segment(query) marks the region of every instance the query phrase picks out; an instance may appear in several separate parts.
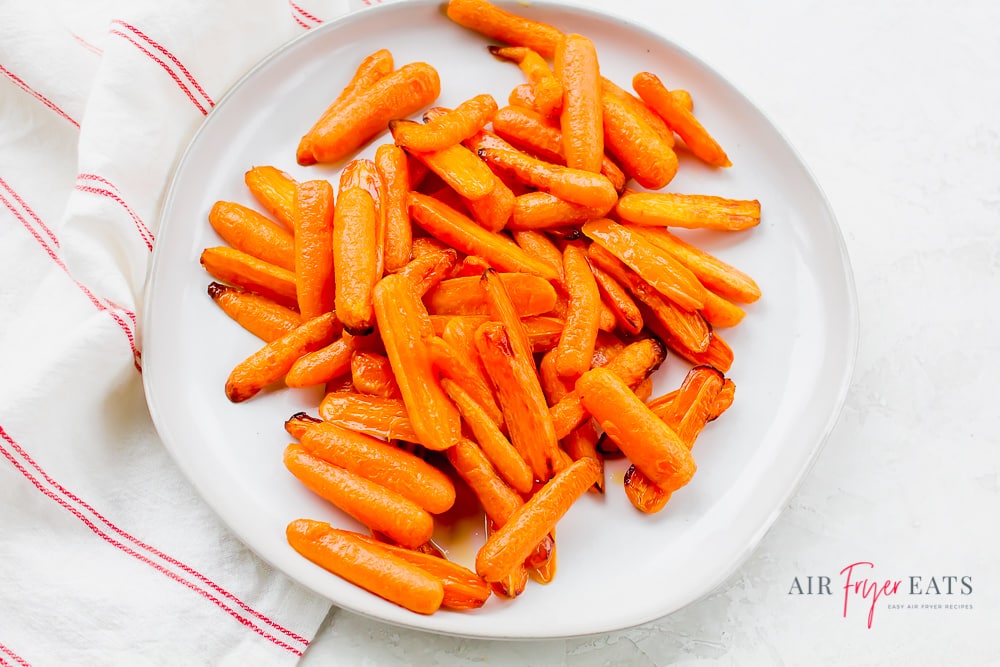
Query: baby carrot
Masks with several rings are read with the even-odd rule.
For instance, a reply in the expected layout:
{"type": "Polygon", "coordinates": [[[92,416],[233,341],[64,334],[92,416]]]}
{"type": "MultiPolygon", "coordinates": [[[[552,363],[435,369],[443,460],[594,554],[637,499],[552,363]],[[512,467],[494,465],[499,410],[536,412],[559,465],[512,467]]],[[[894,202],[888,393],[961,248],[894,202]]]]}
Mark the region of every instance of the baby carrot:
{"type": "Polygon", "coordinates": [[[314,456],[359,475],[407,498],[433,514],[439,514],[451,508],[455,500],[455,488],[447,475],[418,456],[368,435],[341,427],[328,422],[319,422],[307,428],[300,438],[302,446],[314,456]]]}
{"type": "Polygon", "coordinates": [[[260,260],[246,253],[227,246],[217,246],[204,249],[200,257],[200,263],[210,275],[220,281],[231,284],[253,293],[259,294],[287,307],[297,307],[296,288],[296,278],[293,272],[260,260]]]}
{"type": "Polygon", "coordinates": [[[736,326],[745,317],[745,311],[735,304],[708,289],[705,304],[700,312],[707,323],[716,328],[724,328],[736,326]]]}
{"type": "Polygon", "coordinates": [[[527,46],[546,58],[550,58],[554,55],[557,44],[563,39],[563,33],[553,26],[508,12],[485,0],[449,0],[446,12],[449,19],[462,26],[480,33],[493,39],[512,45],[527,46]]]}
{"type": "Polygon", "coordinates": [[[376,150],[374,161],[382,189],[381,206],[384,216],[383,253],[384,271],[395,272],[409,261],[412,245],[412,228],[406,202],[409,186],[408,160],[404,151],[393,144],[382,144],[376,150]]]}
{"type": "Polygon", "coordinates": [[[673,132],[663,119],[654,112],[640,99],[630,92],[622,88],[609,79],[602,77],[601,84],[602,95],[609,94],[616,97],[629,107],[631,112],[639,117],[647,124],[654,129],[663,143],[673,148],[675,144],[675,138],[673,132]]]}
{"type": "Polygon", "coordinates": [[[411,500],[355,473],[327,462],[312,454],[300,444],[290,444],[285,448],[284,461],[286,468],[301,482],[312,491],[369,528],[384,534],[398,544],[411,548],[415,548],[430,539],[433,533],[434,523],[430,513],[411,500]]]}
{"type": "MultiPolygon", "coordinates": [[[[446,380],[458,386],[464,395],[475,401],[478,407],[491,422],[498,427],[503,424],[503,415],[495,400],[492,390],[486,381],[482,379],[473,366],[467,362],[463,355],[444,339],[438,336],[433,336],[426,339],[433,366],[441,376],[442,388],[452,397],[445,384],[446,380]]],[[[463,413],[462,407],[456,404],[459,412],[463,413]]]]}
{"type": "Polygon", "coordinates": [[[470,137],[490,122],[498,107],[494,98],[488,94],[480,94],[462,102],[456,107],[427,120],[425,124],[407,123],[399,125],[393,132],[393,136],[398,146],[420,153],[438,151],[461,142],[470,137]]]}
{"type": "Polygon", "coordinates": [[[332,244],[334,259],[335,308],[338,317],[347,331],[355,335],[364,335],[372,331],[374,322],[374,312],[372,304],[372,293],[377,280],[376,233],[377,220],[373,197],[365,190],[357,187],[352,187],[340,193],[334,216],[332,244]]]}
{"type": "Polygon", "coordinates": [[[351,356],[350,369],[353,387],[360,393],[391,398],[400,398],[399,389],[387,357],[373,352],[355,350],[351,356]]]}
{"type": "Polygon", "coordinates": [[[347,100],[332,115],[321,118],[305,135],[304,141],[311,144],[311,159],[299,157],[299,164],[309,164],[313,161],[321,163],[334,163],[344,158],[387,127],[391,120],[408,116],[433,102],[440,93],[440,81],[437,71],[427,63],[416,62],[405,65],[379,79],[347,100]]]}
{"type": "Polygon", "coordinates": [[[577,380],[576,389],[585,408],[598,422],[609,438],[614,441],[631,462],[664,491],[673,491],[687,484],[695,472],[696,466],[688,449],[673,430],[661,420],[639,399],[622,379],[605,367],[589,370],[577,380]]]}
{"type": "Polygon", "coordinates": [[[488,47],[491,54],[498,58],[516,63],[528,79],[532,90],[532,106],[545,116],[558,116],[562,106],[563,94],[562,86],[544,58],[530,48],[513,46],[501,47],[492,45],[488,47]]]}
{"type": "Polygon", "coordinates": [[[416,613],[431,614],[439,609],[444,599],[444,585],[440,578],[415,565],[387,552],[382,546],[366,543],[359,534],[334,529],[328,524],[305,519],[299,519],[290,523],[286,530],[286,539],[295,550],[319,566],[376,595],[416,613]]]}
{"type": "MultiPolygon", "coordinates": [[[[439,315],[472,315],[489,313],[488,303],[485,294],[478,288],[482,272],[478,275],[450,278],[442,281],[425,295],[425,302],[430,312],[439,315]]],[[[497,272],[498,279],[502,282],[512,301],[514,308],[520,317],[525,317],[547,313],[554,307],[557,298],[555,289],[550,282],[531,274],[521,273],[497,272]]]]}
{"type": "Polygon", "coordinates": [[[290,230],[294,230],[294,220],[295,180],[286,173],[272,166],[254,166],[245,173],[244,180],[251,193],[260,205],[279,222],[290,230]]]}
{"type": "Polygon", "coordinates": [[[223,240],[231,246],[264,261],[289,270],[295,270],[295,254],[293,237],[289,230],[251,209],[234,202],[218,201],[213,205],[208,217],[210,224],[223,240]]]}
{"type": "Polygon", "coordinates": [[[488,269],[482,273],[479,282],[479,286],[485,297],[488,312],[492,320],[500,322],[506,329],[514,355],[521,359],[532,359],[532,348],[518,311],[505,284],[498,273],[492,269],[488,269]]]}
{"type": "Polygon", "coordinates": [[[226,395],[233,402],[240,402],[249,399],[261,391],[266,386],[283,378],[296,360],[303,355],[329,344],[339,332],[340,326],[331,312],[308,321],[281,337],[270,342],[238,364],[231,372],[226,383],[226,395]]]}
{"type": "Polygon", "coordinates": [[[479,500],[488,519],[497,525],[503,525],[519,506],[523,504],[522,498],[502,480],[479,446],[470,440],[462,440],[445,453],[448,460],[459,476],[463,479],[479,500]]]}
{"type": "Polygon", "coordinates": [[[430,356],[422,332],[433,329],[427,311],[414,292],[411,283],[405,277],[393,274],[379,281],[374,290],[374,307],[380,333],[411,421],[420,443],[431,449],[445,450],[461,438],[460,418],[456,408],[445,394],[433,373],[430,356]]]}
{"type": "Polygon", "coordinates": [[[351,338],[343,336],[329,344],[319,349],[301,356],[292,364],[285,377],[286,386],[297,388],[321,385],[350,373],[351,368],[350,364],[354,349],[351,338]]]}
{"type": "Polygon", "coordinates": [[[691,151],[699,158],[710,165],[718,167],[729,167],[732,163],[723,149],[688,109],[683,106],[674,98],[656,75],[648,72],[640,72],[633,77],[632,85],[640,97],[680,136],[691,151]]]}
{"type": "Polygon", "coordinates": [[[500,271],[523,272],[537,275],[548,280],[555,280],[559,276],[549,266],[527,255],[509,238],[487,231],[466,216],[426,195],[411,192],[409,196],[409,210],[414,220],[430,234],[466,255],[479,255],[500,271]]]}
{"type": "Polygon", "coordinates": [[[488,148],[479,150],[479,156],[489,164],[497,167],[513,175],[518,181],[545,191],[567,201],[600,210],[610,211],[619,197],[610,179],[599,173],[600,165],[593,172],[554,164],[532,157],[522,152],[488,148]]]}
{"type": "Polygon", "coordinates": [[[606,214],[604,210],[566,201],[548,192],[536,191],[526,193],[516,197],[510,220],[506,226],[511,230],[548,230],[581,224],[589,220],[602,217],[606,214]]]}
{"type": "Polygon", "coordinates": [[[517,244],[527,253],[552,266],[559,274],[559,283],[565,283],[565,277],[563,267],[563,254],[551,239],[542,232],[534,230],[512,231],[512,236],[517,244]]]}
{"type": "Polygon", "coordinates": [[[597,481],[600,472],[597,462],[587,457],[576,461],[555,475],[511,516],[508,521],[489,537],[476,556],[476,572],[488,582],[498,581],[519,565],[523,563],[543,538],[547,536],[580,496],[597,481]]]}
{"type": "MultiPolygon", "coordinates": [[[[394,60],[391,52],[386,49],[379,49],[363,59],[348,83],[342,90],[338,96],[321,115],[315,125],[320,126],[339,113],[341,108],[347,101],[361,92],[392,71],[394,67],[394,60]]],[[[298,163],[305,165],[310,164],[314,161],[312,143],[314,138],[312,133],[307,133],[300,141],[296,152],[298,163]]]]}
{"type": "Polygon", "coordinates": [[[591,269],[597,283],[603,301],[609,306],[616,316],[618,326],[625,332],[632,335],[640,334],[644,324],[641,312],[635,302],[624,287],[613,277],[592,264],[591,269]]]}
{"type": "MultiPolygon", "coordinates": [[[[479,160],[476,155],[461,143],[454,143],[437,150],[421,152],[410,149],[405,150],[422,162],[447,185],[463,198],[469,200],[478,200],[488,195],[494,187],[494,176],[490,169],[479,160]]],[[[403,133],[403,128],[421,125],[411,120],[397,119],[390,122],[389,126],[394,138],[403,133]]],[[[396,143],[401,145],[397,138],[396,143]]]]}
{"type": "Polygon", "coordinates": [[[402,400],[354,393],[347,391],[328,392],[321,402],[319,408],[319,416],[325,421],[366,434],[390,440],[399,440],[419,444],[420,441],[414,430],[405,406],[402,400]]]}
{"type": "Polygon", "coordinates": [[[557,372],[564,377],[577,377],[590,368],[598,330],[601,299],[597,283],[587,260],[586,251],[582,245],[571,243],[566,246],[563,256],[566,288],[569,295],[569,301],[564,328],[557,346],[555,362],[557,372]]]}
{"type": "Polygon", "coordinates": [[[761,218],[760,204],[758,200],[743,200],[729,199],[717,196],[660,192],[629,192],[622,196],[615,208],[622,220],[646,226],[666,226],[699,229],[714,229],[724,231],[740,231],[759,225],[761,218]]]}
{"type": "Polygon", "coordinates": [[[437,286],[452,273],[457,263],[457,252],[452,249],[440,249],[421,254],[405,264],[395,272],[404,276],[413,284],[415,292],[422,297],[437,286]]]}
{"type": "Polygon", "coordinates": [[[334,212],[334,195],[332,186],[326,179],[316,179],[297,184],[294,211],[294,221],[295,237],[294,241],[297,296],[300,311],[304,319],[311,319],[334,309],[334,250],[332,245],[334,212]]]}
{"type": "Polygon", "coordinates": [[[604,138],[607,148],[626,172],[641,186],[652,189],[660,189],[667,185],[677,173],[678,160],[671,143],[665,142],[655,128],[650,125],[624,100],[606,91],[601,96],[604,138]]]}
{"type": "Polygon", "coordinates": [[[296,312],[262,296],[233,287],[216,282],[211,282],[208,287],[208,294],[222,310],[245,329],[265,342],[269,342],[278,338],[291,331],[302,323],[301,316],[296,312]]]}
{"type": "Polygon", "coordinates": [[[597,54],[593,42],[583,35],[572,33],[566,35],[563,41],[558,44],[554,57],[554,69],[563,89],[563,101],[560,117],[566,163],[568,167],[599,173],[604,153],[604,136],[600,95],[600,72],[597,54]]]}

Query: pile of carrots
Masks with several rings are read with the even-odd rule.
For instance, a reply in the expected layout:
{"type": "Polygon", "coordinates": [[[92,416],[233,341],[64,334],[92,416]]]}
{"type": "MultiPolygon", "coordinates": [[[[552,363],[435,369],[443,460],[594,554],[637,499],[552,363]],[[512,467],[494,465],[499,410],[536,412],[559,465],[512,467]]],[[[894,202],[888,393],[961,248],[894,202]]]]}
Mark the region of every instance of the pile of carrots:
{"type": "Polygon", "coordinates": [[[502,43],[484,52],[520,68],[525,78],[502,107],[489,94],[476,94],[452,109],[432,106],[442,90],[436,69],[424,62],[396,66],[385,48],[366,57],[343,92],[303,135],[294,155],[300,165],[343,164],[338,184],[321,179],[297,181],[275,166],[253,166],[244,179],[260,209],[220,200],[207,217],[225,244],[205,249],[200,261],[212,278],[208,293],[223,311],[265,343],[233,368],[224,388],[230,400],[240,403],[275,385],[326,388],[316,415],[292,414],[284,427],[296,441],[284,451],[284,466],[303,484],[367,528],[366,534],[303,518],[288,524],[287,540],[296,551],[326,569],[416,613],[480,607],[493,594],[516,598],[531,577],[545,584],[556,574],[555,524],[584,493],[605,493],[605,457],[628,457],[624,491],[642,512],[658,512],[696,473],[691,448],[704,427],[733,403],[732,352],[717,330],[737,325],[761,292],[750,277],[667,230],[671,227],[743,231],[760,223],[760,203],[664,191],[687,155],[719,169],[731,166],[727,154],[693,115],[690,93],[669,89],[651,72],[635,74],[632,94],[602,76],[592,40],[505,11],[483,0],[450,0],[446,13],[454,22],[502,43]],[[458,479],[470,488],[482,507],[489,528],[473,570],[448,560],[432,541],[436,517],[454,506],[458,479]],[[653,398],[651,376],[670,350],[693,365],[677,390],[653,398]],[[368,160],[353,155],[387,131],[391,136],[368,160]]]}

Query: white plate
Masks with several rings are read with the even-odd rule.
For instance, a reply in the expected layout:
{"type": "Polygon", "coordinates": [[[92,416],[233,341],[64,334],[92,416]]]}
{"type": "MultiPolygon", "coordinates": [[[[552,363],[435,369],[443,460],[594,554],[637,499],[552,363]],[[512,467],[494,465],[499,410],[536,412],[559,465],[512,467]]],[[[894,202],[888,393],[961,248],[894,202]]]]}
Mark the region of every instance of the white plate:
{"type": "MultiPolygon", "coordinates": [[[[439,104],[453,106],[476,93],[491,92],[501,103],[523,76],[515,66],[494,60],[485,50],[486,40],[446,20],[437,1],[390,4],[357,13],[307,33],[257,65],[211,112],[180,163],[165,204],[148,285],[144,318],[144,380],[150,410],[161,437],[181,468],[212,507],[247,545],[272,565],[343,608],[395,624],[455,635],[500,638],[547,638],[605,632],[639,624],[670,613],[711,592],[751,553],[796,489],[836,421],[853,368],[858,332],[855,296],[848,258],[835,219],[811,175],[772,124],[727,82],[692,55],[639,26],[593,12],[542,3],[510,5],[515,11],[591,37],[597,45],[603,73],[627,88],[634,73],[645,68],[658,73],[669,86],[691,90],[699,117],[727,150],[735,166],[726,171],[708,170],[686,159],[670,189],[762,201],[762,225],[744,234],[700,234],[697,242],[755,277],[764,292],[739,327],[722,333],[736,351],[730,375],[738,386],[734,407],[704,431],[694,450],[699,472],[658,516],[635,512],[622,493],[622,467],[613,465],[605,498],[586,495],[558,525],[558,574],[549,586],[530,583],[522,597],[510,602],[494,598],[481,610],[418,616],[370,595],[309,563],[287,546],[283,532],[290,519],[310,517],[349,527],[359,527],[305,489],[282,467],[282,452],[289,440],[282,421],[300,409],[315,413],[319,391],[281,389],[234,406],[222,390],[231,367],[261,345],[221,313],[205,293],[209,279],[197,262],[202,248],[221,243],[206,221],[209,208],[220,198],[253,204],[241,178],[251,165],[276,165],[298,178],[336,175],[335,169],[295,165],[297,139],[346,82],[363,56],[386,46],[399,64],[423,59],[438,69],[443,84],[439,104]]],[[[659,392],[676,387],[689,365],[672,356],[656,378],[659,392]]],[[[451,557],[470,565],[481,533],[451,542],[451,557]]],[[[376,141],[361,153],[371,157],[376,141]]]]}

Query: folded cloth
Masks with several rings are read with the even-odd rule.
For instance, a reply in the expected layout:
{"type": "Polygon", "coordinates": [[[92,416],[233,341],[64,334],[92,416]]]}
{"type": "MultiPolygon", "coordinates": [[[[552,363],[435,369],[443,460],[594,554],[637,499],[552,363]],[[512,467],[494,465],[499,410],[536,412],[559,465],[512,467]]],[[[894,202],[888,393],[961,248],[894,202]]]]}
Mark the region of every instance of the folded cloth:
{"type": "Polygon", "coordinates": [[[230,85],[274,48],[370,0],[252,0],[236,3],[126,1],[6,0],[0,7],[0,536],[0,665],[282,664],[298,661],[328,610],[329,604],[268,567],[229,533],[176,468],[154,430],[142,395],[140,314],[147,267],[156,240],[158,210],[168,180],[188,140],[230,85]]]}

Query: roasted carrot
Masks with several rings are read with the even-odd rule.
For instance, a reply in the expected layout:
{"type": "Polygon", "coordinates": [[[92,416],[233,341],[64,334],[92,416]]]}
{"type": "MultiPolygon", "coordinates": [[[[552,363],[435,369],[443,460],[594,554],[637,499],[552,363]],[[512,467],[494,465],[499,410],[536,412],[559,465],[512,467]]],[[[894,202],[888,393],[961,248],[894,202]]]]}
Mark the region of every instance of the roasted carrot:
{"type": "Polygon", "coordinates": [[[573,463],[553,477],[512,515],[506,523],[490,536],[476,555],[476,572],[488,582],[499,581],[528,557],[542,539],[546,537],[570,508],[598,479],[599,467],[593,459],[584,458],[573,463]]]}
{"type": "Polygon", "coordinates": [[[670,349],[693,364],[698,365],[702,364],[711,366],[725,373],[729,371],[734,359],[733,349],[723,338],[718,331],[714,331],[711,336],[707,348],[699,352],[685,345],[683,341],[675,337],[673,333],[660,327],[658,321],[652,320],[648,324],[655,334],[659,336],[670,349]]]}
{"type": "Polygon", "coordinates": [[[697,278],[709,289],[726,298],[743,303],[751,303],[760,298],[761,292],[755,281],[748,275],[706,252],[686,242],[666,229],[639,227],[635,229],[656,246],[671,254],[692,271],[697,278]]]}
{"type": "Polygon", "coordinates": [[[479,277],[486,270],[491,268],[489,264],[483,259],[477,256],[466,256],[455,266],[450,278],[473,277],[479,277]]]}
{"type": "Polygon", "coordinates": [[[482,257],[498,270],[514,272],[521,271],[537,275],[548,280],[554,280],[559,277],[549,266],[527,255],[510,239],[487,231],[466,216],[426,195],[411,192],[409,196],[409,210],[414,220],[431,235],[463,253],[482,257]]]}
{"type": "Polygon", "coordinates": [[[411,283],[405,277],[393,274],[385,277],[376,285],[374,295],[375,312],[381,336],[414,429],[423,445],[431,449],[446,450],[461,438],[460,419],[457,410],[440,386],[434,375],[430,357],[422,332],[433,328],[426,310],[413,290],[411,283]]]}
{"type": "Polygon", "coordinates": [[[439,514],[451,508],[455,501],[456,491],[450,478],[442,471],[415,455],[371,436],[335,425],[329,422],[319,422],[309,427],[300,438],[302,446],[311,454],[327,462],[350,471],[397,493],[414,502],[432,514],[439,514]]]}
{"type": "Polygon", "coordinates": [[[588,37],[571,32],[558,44],[554,57],[554,70],[563,88],[563,101],[560,117],[566,163],[570,168],[599,173],[604,155],[604,137],[600,91],[600,70],[595,46],[588,37]]]}
{"type": "Polygon", "coordinates": [[[511,174],[519,181],[554,195],[566,201],[601,210],[609,211],[617,201],[618,195],[611,181],[602,174],[554,164],[537,159],[520,151],[513,151],[487,148],[479,151],[479,156],[488,163],[511,174]]]}
{"type": "Polygon", "coordinates": [[[536,191],[523,194],[516,197],[510,220],[507,226],[509,230],[550,230],[580,224],[592,219],[603,217],[606,213],[603,209],[572,203],[547,192],[536,191]]]}
{"type": "Polygon", "coordinates": [[[208,217],[211,226],[227,244],[261,260],[289,270],[295,270],[295,256],[293,236],[288,229],[272,221],[254,210],[235,202],[219,201],[213,205],[208,217]]]}
{"type": "Polygon", "coordinates": [[[446,12],[449,19],[462,26],[504,43],[520,46],[527,46],[546,58],[550,58],[554,55],[557,44],[563,39],[563,33],[553,26],[508,12],[485,0],[449,0],[446,12]]]}
{"type": "Polygon", "coordinates": [[[505,327],[498,322],[487,322],[479,327],[476,333],[476,348],[494,385],[512,444],[529,464],[536,479],[545,481],[551,477],[557,464],[558,443],[553,425],[538,378],[533,359],[517,353],[517,349],[505,327]]]}
{"type": "Polygon", "coordinates": [[[361,394],[345,391],[328,392],[322,400],[319,407],[319,415],[324,420],[340,426],[373,436],[391,440],[400,440],[420,444],[419,438],[414,430],[405,406],[402,400],[361,394]]]}
{"type": "Polygon", "coordinates": [[[359,539],[383,549],[395,556],[433,575],[442,581],[444,588],[444,594],[441,605],[445,608],[462,610],[480,608],[490,596],[491,589],[489,585],[469,569],[442,556],[421,551],[408,549],[384,542],[378,541],[368,536],[357,534],[359,539]]]}
{"type": "Polygon", "coordinates": [[[312,454],[300,444],[291,444],[285,449],[284,460],[286,468],[309,489],[369,528],[383,533],[402,546],[414,548],[429,540],[433,533],[434,523],[431,514],[414,502],[396,492],[336,465],[331,464],[312,454]]]}
{"type": "Polygon", "coordinates": [[[529,361],[532,357],[532,347],[520,318],[520,315],[506,287],[505,282],[495,270],[487,269],[480,277],[479,286],[485,297],[488,312],[492,320],[498,321],[506,330],[514,356],[529,361]]]}
{"type": "Polygon", "coordinates": [[[495,420],[482,406],[480,402],[462,388],[460,384],[449,379],[442,379],[442,386],[455,403],[463,419],[473,433],[475,440],[501,477],[512,487],[521,493],[528,494],[533,488],[533,475],[525,460],[513,446],[500,429],[495,420]]]}
{"type": "Polygon", "coordinates": [[[332,245],[334,213],[334,192],[329,182],[325,178],[297,183],[294,210],[294,257],[298,305],[304,319],[311,319],[334,309],[334,249],[332,245]]]}
{"type": "Polygon", "coordinates": [[[563,89],[561,84],[543,57],[528,47],[506,46],[508,47],[488,46],[490,53],[498,58],[516,63],[528,79],[533,91],[532,104],[540,113],[546,116],[557,116],[562,108],[563,89]]]}
{"type": "Polygon", "coordinates": [[[372,304],[372,293],[378,277],[375,239],[377,222],[374,201],[365,189],[352,187],[340,193],[334,216],[333,235],[335,306],[337,315],[347,331],[356,335],[364,335],[371,332],[374,324],[374,312],[372,304]]]}
{"type": "Polygon", "coordinates": [[[319,566],[376,595],[416,613],[432,614],[441,607],[444,597],[444,585],[441,579],[420,567],[387,552],[384,547],[366,542],[360,534],[333,529],[329,524],[306,519],[299,519],[289,524],[286,531],[286,539],[296,551],[319,566]]]}
{"type": "Polygon", "coordinates": [[[413,123],[400,124],[392,134],[398,146],[419,153],[438,151],[461,142],[470,137],[490,122],[498,107],[494,98],[488,94],[480,94],[462,102],[456,107],[428,120],[425,124],[413,123]]]}
{"type": "MultiPolygon", "coordinates": [[[[467,276],[443,280],[425,295],[425,301],[430,312],[439,315],[472,315],[489,313],[488,303],[485,295],[479,288],[480,276],[467,276]]],[[[555,288],[547,281],[534,275],[524,273],[496,272],[505,287],[519,316],[524,317],[543,314],[552,310],[557,298],[555,288]]]]}
{"type": "Polygon", "coordinates": [[[530,83],[521,83],[510,90],[507,101],[510,106],[538,111],[536,104],[534,88],[530,83]]]}
{"type": "Polygon", "coordinates": [[[740,323],[745,316],[745,312],[742,308],[708,289],[704,306],[700,311],[706,322],[713,327],[720,328],[733,327],[740,323]]]}
{"type": "Polygon", "coordinates": [[[586,251],[582,245],[568,244],[564,250],[564,260],[565,284],[569,294],[569,303],[564,328],[556,352],[556,369],[560,375],[575,378],[590,368],[599,325],[600,308],[601,300],[598,286],[587,260],[586,251]]]}
{"type": "Polygon", "coordinates": [[[352,354],[350,368],[353,386],[359,393],[390,398],[400,398],[400,392],[387,357],[373,352],[357,350],[352,354]]]}
{"type": "Polygon", "coordinates": [[[624,100],[608,92],[604,92],[601,97],[604,139],[607,150],[614,156],[624,171],[643,187],[653,189],[663,188],[675,177],[678,167],[678,160],[672,144],[665,141],[653,126],[647,123],[641,115],[624,100]]]}
{"type": "Polygon", "coordinates": [[[478,444],[464,438],[445,453],[452,466],[478,498],[488,518],[498,525],[503,525],[519,506],[523,505],[523,500],[498,474],[478,444]]]}
{"type": "Polygon", "coordinates": [[[499,176],[493,174],[493,187],[489,194],[477,200],[465,200],[465,204],[476,222],[485,229],[492,232],[498,232],[506,226],[512,214],[515,203],[516,196],[510,187],[499,176]]]}
{"type": "Polygon", "coordinates": [[[688,449],[675,432],[661,420],[638,398],[624,381],[605,367],[589,370],[577,380],[576,388],[585,409],[593,415],[609,438],[613,440],[634,465],[664,491],[673,491],[687,484],[695,472],[696,466],[688,449]]]}
{"type": "Polygon", "coordinates": [[[717,196],[659,192],[628,192],[620,198],[615,208],[617,214],[625,221],[647,226],[666,226],[697,229],[714,229],[724,231],[740,231],[759,225],[761,217],[760,201],[756,200],[729,199],[717,196]]]}
{"type": "Polygon", "coordinates": [[[559,274],[559,282],[563,283],[565,279],[563,264],[563,254],[551,239],[542,232],[534,230],[512,231],[514,240],[526,253],[552,266],[559,274]]]}
{"type": "Polygon", "coordinates": [[[464,355],[443,338],[436,336],[427,337],[426,341],[434,369],[440,374],[443,388],[445,378],[456,384],[474,400],[494,424],[498,426],[503,425],[503,417],[488,383],[482,379],[474,365],[468,361],[464,355]]]}
{"type": "Polygon", "coordinates": [[[295,274],[288,270],[260,260],[248,254],[226,246],[217,246],[204,249],[200,257],[200,263],[211,276],[223,282],[231,284],[253,293],[267,297],[286,307],[297,307],[295,274]]]}
{"type": "Polygon", "coordinates": [[[342,335],[341,337],[329,344],[319,349],[301,356],[292,364],[285,377],[285,384],[290,387],[300,388],[321,385],[350,373],[351,369],[351,360],[354,350],[350,337],[342,335]]]}
{"type": "MultiPolygon", "coordinates": [[[[391,72],[394,67],[394,60],[390,51],[386,49],[379,49],[363,59],[347,84],[336,98],[327,108],[316,123],[316,127],[321,126],[337,115],[346,102],[391,72]]],[[[312,143],[314,138],[311,133],[307,133],[300,141],[296,152],[298,163],[303,164],[311,164],[314,160],[312,143]]]]}
{"type": "Polygon", "coordinates": [[[404,151],[393,144],[382,144],[376,150],[374,161],[382,189],[381,206],[384,216],[384,232],[382,240],[384,268],[386,272],[395,272],[405,265],[410,259],[412,244],[412,229],[406,202],[409,189],[408,161],[404,151]]]}
{"type": "Polygon", "coordinates": [[[294,230],[294,205],[296,181],[288,174],[272,166],[254,166],[245,173],[245,183],[257,202],[272,216],[289,230],[294,230]]]}
{"type": "Polygon", "coordinates": [[[391,120],[405,117],[432,103],[440,93],[440,81],[437,71],[427,63],[416,62],[405,65],[379,79],[338,106],[335,113],[323,117],[303,136],[303,142],[311,144],[311,160],[303,154],[298,155],[299,164],[322,163],[334,163],[344,158],[385,129],[391,120]]]}
{"type": "Polygon", "coordinates": [[[615,314],[618,326],[626,333],[637,336],[642,330],[644,323],[641,312],[633,299],[625,288],[612,276],[592,264],[591,269],[597,283],[602,299],[615,314]]]}
{"type": "Polygon", "coordinates": [[[718,167],[728,167],[732,164],[725,151],[688,109],[683,106],[674,98],[656,75],[649,72],[640,72],[633,77],[632,85],[639,97],[664,119],[674,132],[678,134],[693,153],[707,164],[718,167]]]}
{"type": "Polygon", "coordinates": [[[265,342],[269,342],[278,338],[291,331],[302,323],[300,314],[265,297],[213,281],[208,287],[208,294],[221,309],[242,327],[265,342]]]}
{"type": "MultiPolygon", "coordinates": [[[[481,317],[471,316],[448,316],[436,318],[432,316],[432,322],[435,327],[435,331],[451,348],[452,352],[462,360],[464,366],[476,375],[478,381],[487,386],[491,386],[489,378],[476,349],[475,338],[475,333],[479,326],[488,319],[485,315],[481,317]],[[434,319],[447,320],[439,325],[433,322],[434,319]]],[[[502,412],[499,423],[502,423],[502,412]]]]}
{"type": "Polygon", "coordinates": [[[305,322],[295,329],[275,340],[270,342],[238,364],[231,372],[226,383],[226,395],[233,402],[240,402],[248,399],[260,392],[263,388],[283,378],[296,360],[303,355],[329,344],[339,333],[341,327],[331,312],[305,322]]]}
{"type": "Polygon", "coordinates": [[[450,275],[457,262],[457,253],[450,248],[421,254],[397,270],[397,274],[405,276],[413,284],[415,292],[422,297],[437,286],[450,275]]]}
{"type": "Polygon", "coordinates": [[[705,289],[694,274],[671,255],[660,250],[639,234],[620,224],[605,218],[585,222],[582,228],[584,234],[626,264],[655,289],[685,310],[697,310],[704,305],[705,289]]]}

